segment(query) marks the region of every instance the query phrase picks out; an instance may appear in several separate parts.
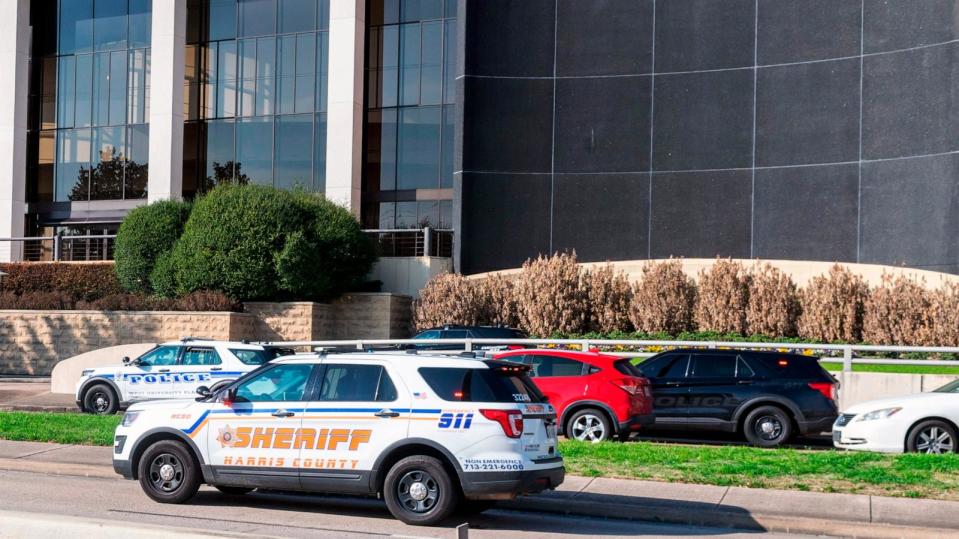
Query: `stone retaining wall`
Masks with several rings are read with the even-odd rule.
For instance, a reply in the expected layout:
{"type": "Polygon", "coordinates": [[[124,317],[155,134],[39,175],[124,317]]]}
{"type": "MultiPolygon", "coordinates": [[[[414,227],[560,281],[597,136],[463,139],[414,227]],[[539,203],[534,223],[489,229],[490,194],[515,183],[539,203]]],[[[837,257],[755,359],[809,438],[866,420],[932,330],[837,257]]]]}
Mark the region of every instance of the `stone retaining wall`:
{"type": "Polygon", "coordinates": [[[244,313],[220,312],[176,312],[42,311],[0,310],[0,374],[48,375],[60,360],[101,348],[124,344],[161,342],[175,340],[187,335],[220,340],[248,340],[278,341],[371,338],[405,338],[409,336],[412,298],[385,293],[356,293],[346,295],[331,304],[304,302],[273,303],[253,302],[246,304],[244,313]]]}

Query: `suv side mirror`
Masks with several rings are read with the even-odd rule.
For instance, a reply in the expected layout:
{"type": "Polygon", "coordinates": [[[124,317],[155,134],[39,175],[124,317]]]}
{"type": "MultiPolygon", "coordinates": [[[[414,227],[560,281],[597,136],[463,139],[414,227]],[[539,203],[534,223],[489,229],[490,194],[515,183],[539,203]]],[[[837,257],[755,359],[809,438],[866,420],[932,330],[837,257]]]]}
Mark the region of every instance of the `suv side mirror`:
{"type": "Polygon", "coordinates": [[[236,399],[236,387],[232,387],[228,389],[223,393],[222,400],[223,404],[231,408],[236,399]]]}
{"type": "Polygon", "coordinates": [[[125,366],[130,364],[131,360],[128,356],[124,356],[122,359],[122,362],[125,366]]]}
{"type": "Polygon", "coordinates": [[[195,400],[199,401],[206,400],[212,396],[212,392],[209,387],[205,386],[200,386],[196,389],[196,393],[200,396],[195,400]]]}

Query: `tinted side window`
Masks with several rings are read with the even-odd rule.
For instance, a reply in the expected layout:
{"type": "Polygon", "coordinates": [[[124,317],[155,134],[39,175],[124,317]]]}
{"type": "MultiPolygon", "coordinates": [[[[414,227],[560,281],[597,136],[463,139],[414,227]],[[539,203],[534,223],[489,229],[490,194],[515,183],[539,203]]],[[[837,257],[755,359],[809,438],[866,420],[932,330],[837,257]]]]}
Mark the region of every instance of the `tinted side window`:
{"type": "Polygon", "coordinates": [[[508,373],[495,369],[423,367],[418,370],[420,374],[435,393],[441,398],[448,401],[475,402],[541,402],[541,396],[527,376],[508,373]]]}
{"type": "Polygon", "coordinates": [[[633,364],[630,359],[622,359],[614,362],[614,368],[619,372],[625,375],[641,377],[643,374],[637,366],[633,364]]]}
{"type": "Polygon", "coordinates": [[[539,377],[572,376],[578,376],[582,374],[583,370],[583,363],[575,360],[560,357],[540,355],[533,355],[531,363],[532,367],[532,377],[539,377]]]}
{"type": "Polygon", "coordinates": [[[676,354],[660,358],[650,363],[642,363],[638,368],[643,375],[650,378],[685,378],[688,361],[688,355],[684,354],[676,354]]]}
{"type": "Polygon", "coordinates": [[[212,348],[190,347],[184,353],[180,360],[180,365],[191,366],[208,366],[221,364],[222,362],[217,352],[212,348]]]}
{"type": "Polygon", "coordinates": [[[756,375],[753,370],[745,360],[740,356],[737,361],[737,371],[736,376],[739,378],[750,378],[756,375]]]}
{"type": "Polygon", "coordinates": [[[397,392],[388,374],[382,366],[376,365],[361,365],[331,364],[326,366],[318,400],[325,401],[358,401],[383,402],[396,400],[397,392]]]}
{"type": "Polygon", "coordinates": [[[263,370],[247,379],[237,386],[236,396],[237,402],[251,402],[274,401],[288,402],[304,400],[304,392],[313,366],[309,364],[286,364],[263,370]]]}
{"type": "Polygon", "coordinates": [[[786,378],[831,381],[831,377],[818,362],[818,358],[792,355],[778,355],[768,354],[758,355],[746,357],[753,361],[759,361],[770,373],[775,378],[786,378]]]}
{"type": "Polygon", "coordinates": [[[246,349],[230,349],[230,352],[234,354],[242,363],[249,365],[260,365],[265,363],[271,359],[271,353],[266,351],[246,349]]]}
{"type": "Polygon", "coordinates": [[[442,332],[441,338],[448,339],[452,339],[469,338],[468,330],[446,330],[442,332]]]}
{"type": "Polygon", "coordinates": [[[176,364],[178,354],[180,347],[176,346],[161,346],[150,351],[138,358],[138,362],[142,365],[149,366],[168,366],[176,364]]]}
{"type": "Polygon", "coordinates": [[[435,339],[440,338],[440,331],[436,330],[430,330],[419,334],[414,337],[416,339],[435,339]]]}
{"type": "Polygon", "coordinates": [[[692,378],[733,378],[736,374],[736,368],[737,356],[730,354],[694,354],[693,359],[692,378]]]}

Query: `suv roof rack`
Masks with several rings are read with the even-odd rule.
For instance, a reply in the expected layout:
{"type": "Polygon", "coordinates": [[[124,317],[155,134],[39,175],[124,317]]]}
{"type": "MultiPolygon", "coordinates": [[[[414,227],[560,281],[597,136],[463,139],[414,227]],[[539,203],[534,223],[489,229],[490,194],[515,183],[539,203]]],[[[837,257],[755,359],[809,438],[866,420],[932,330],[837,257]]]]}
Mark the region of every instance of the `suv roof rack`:
{"type": "Polygon", "coordinates": [[[181,342],[200,341],[214,341],[218,339],[214,339],[206,337],[186,336],[182,336],[180,339],[181,342]]]}

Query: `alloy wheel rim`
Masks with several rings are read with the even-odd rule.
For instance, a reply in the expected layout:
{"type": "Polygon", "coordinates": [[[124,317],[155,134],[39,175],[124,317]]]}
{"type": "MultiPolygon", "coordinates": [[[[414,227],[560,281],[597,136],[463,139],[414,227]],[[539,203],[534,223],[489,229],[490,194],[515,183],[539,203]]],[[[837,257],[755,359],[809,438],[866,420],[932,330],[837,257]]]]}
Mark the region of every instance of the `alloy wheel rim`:
{"type": "Polygon", "coordinates": [[[939,454],[953,452],[955,449],[955,442],[949,432],[938,426],[933,426],[922,430],[918,435],[916,447],[917,451],[929,454],[939,454]]]}
{"type": "Polygon", "coordinates": [[[760,438],[766,441],[773,441],[780,438],[784,430],[782,422],[775,416],[767,415],[769,416],[762,416],[756,420],[754,431],[760,438]]]}
{"type": "Polygon", "coordinates": [[[157,490],[166,493],[174,492],[183,483],[184,473],[183,463],[174,455],[167,453],[163,453],[154,458],[150,465],[149,476],[151,485],[157,490]]]}
{"type": "Polygon", "coordinates": [[[436,506],[440,496],[439,484],[431,474],[422,470],[414,470],[405,474],[397,484],[396,492],[398,501],[405,509],[420,514],[428,512],[436,506]]]}
{"type": "Polygon", "coordinates": [[[605,428],[600,418],[591,414],[586,414],[576,419],[571,428],[573,437],[578,440],[589,441],[595,443],[605,439],[605,428]]]}

